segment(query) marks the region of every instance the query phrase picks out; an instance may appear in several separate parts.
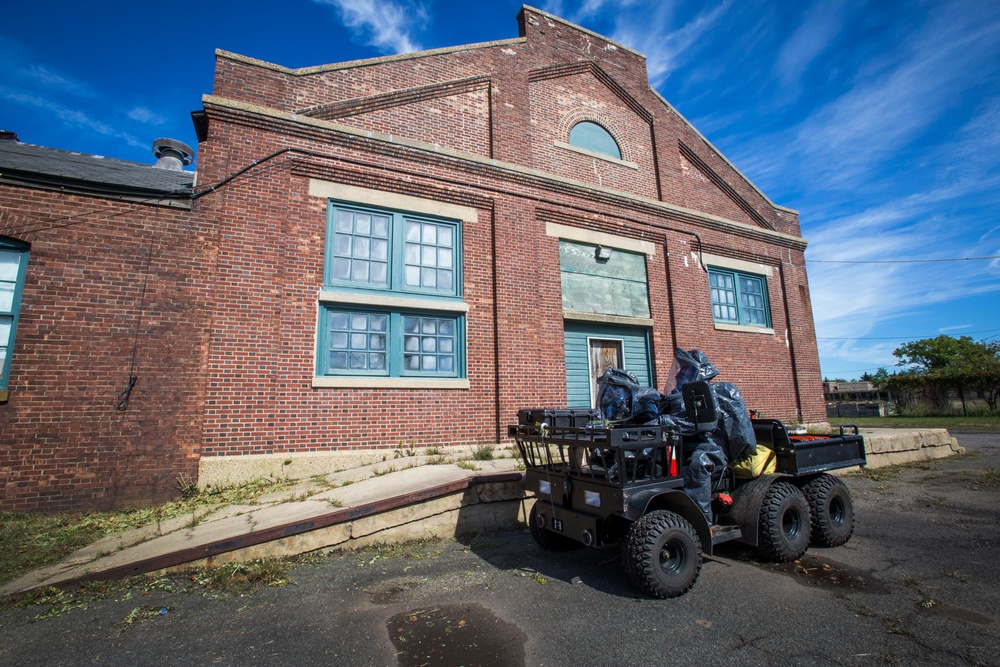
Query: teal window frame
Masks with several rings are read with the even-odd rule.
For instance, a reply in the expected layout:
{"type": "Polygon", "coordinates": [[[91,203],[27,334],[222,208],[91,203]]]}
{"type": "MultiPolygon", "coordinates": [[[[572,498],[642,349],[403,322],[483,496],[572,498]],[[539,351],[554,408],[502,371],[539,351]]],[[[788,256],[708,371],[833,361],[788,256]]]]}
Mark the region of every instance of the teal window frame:
{"type": "Polygon", "coordinates": [[[356,297],[339,303],[334,295],[319,303],[316,374],[323,377],[422,378],[465,378],[465,314],[452,306],[462,300],[462,221],[329,199],[324,274],[324,292],[372,295],[371,304],[358,305],[356,297]],[[358,270],[356,262],[385,263],[384,280],[380,271],[358,270]],[[379,297],[392,297],[392,307],[379,305],[379,297]],[[377,241],[386,245],[373,254],[377,241]],[[432,309],[436,301],[441,301],[441,311],[432,309]],[[417,323],[421,331],[407,330],[417,323]],[[414,301],[412,308],[405,303],[406,298],[414,301]],[[349,319],[347,327],[344,323],[345,314],[349,319]]]}
{"type": "Polygon", "coordinates": [[[576,123],[570,131],[568,143],[572,146],[611,157],[618,160],[622,160],[622,155],[620,147],[611,133],[605,128],[596,122],[587,120],[576,123]]]}
{"type": "Polygon", "coordinates": [[[0,256],[3,262],[0,266],[0,390],[4,399],[7,392],[16,334],[29,256],[29,244],[11,239],[0,237],[0,256]],[[16,266],[10,272],[11,258],[16,258],[16,266]]]}
{"type": "Polygon", "coordinates": [[[465,366],[465,319],[463,314],[452,312],[402,309],[368,308],[345,304],[321,304],[320,314],[319,349],[316,372],[318,376],[363,377],[380,377],[463,378],[465,366]],[[353,350],[341,347],[333,340],[341,331],[330,325],[342,315],[353,316],[367,316],[370,323],[375,317],[384,318],[385,330],[353,333],[348,335],[348,348],[351,344],[350,337],[365,335],[370,339],[374,336],[384,335],[384,349],[373,350],[369,347],[356,346],[353,350]],[[331,362],[333,355],[341,353],[367,355],[366,368],[352,368],[348,358],[348,368],[336,368],[331,362]],[[438,324],[435,331],[421,330],[413,331],[407,326],[415,320],[425,325],[430,322],[438,324]],[[370,359],[372,355],[385,353],[385,362],[382,366],[373,368],[370,359]],[[451,368],[442,370],[438,367],[444,359],[451,359],[451,368]],[[414,356],[418,359],[419,368],[413,368],[409,363],[414,356]],[[425,366],[432,357],[435,361],[435,369],[430,369],[425,366]],[[440,323],[450,323],[450,329],[443,332],[440,323]],[[416,347],[412,347],[411,341],[416,342],[416,347]]]}
{"type": "Polygon", "coordinates": [[[715,323],[763,328],[771,328],[771,321],[766,276],[717,267],[709,267],[709,282],[713,319],[715,323]]]}
{"type": "Polygon", "coordinates": [[[324,284],[329,288],[372,290],[395,293],[457,298],[462,294],[461,271],[461,221],[408,213],[403,211],[353,205],[349,203],[329,200],[326,238],[324,284]],[[437,285],[450,271],[451,280],[444,289],[437,285]],[[346,216],[351,216],[354,227],[351,231],[344,229],[346,216]],[[384,279],[373,269],[376,264],[384,267],[384,279]],[[376,220],[385,221],[386,231],[377,230],[376,220]],[[358,228],[365,218],[371,221],[369,227],[358,228]],[[415,239],[411,233],[415,227],[419,232],[415,239]],[[350,277],[343,277],[345,264],[350,277]],[[411,283],[414,273],[418,279],[417,284],[411,283]],[[384,242],[384,254],[374,255],[376,251],[380,253],[384,242]],[[366,262],[370,271],[362,270],[366,262]],[[443,239],[447,235],[450,240],[446,243],[443,239]]]}

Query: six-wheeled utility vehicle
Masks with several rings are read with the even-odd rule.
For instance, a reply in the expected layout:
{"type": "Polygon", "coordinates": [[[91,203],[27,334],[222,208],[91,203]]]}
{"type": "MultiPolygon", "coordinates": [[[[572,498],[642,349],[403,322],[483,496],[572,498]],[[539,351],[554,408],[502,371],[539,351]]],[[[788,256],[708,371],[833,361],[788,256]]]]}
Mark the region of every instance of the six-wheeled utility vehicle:
{"type": "Polygon", "coordinates": [[[729,465],[712,475],[712,521],[683,489],[684,446],[714,428],[717,418],[707,382],[696,382],[686,386],[685,405],[690,422],[697,425],[698,433],[683,436],[665,426],[621,426],[593,420],[587,411],[553,410],[521,410],[518,425],[509,427],[509,435],[515,439],[526,468],[524,487],[537,496],[529,517],[531,535],[545,550],[562,551],[581,545],[600,547],[609,542],[621,542],[624,570],[633,584],[647,595],[664,598],[680,596],[690,589],[700,573],[703,554],[711,555],[715,545],[735,539],[753,546],[766,559],[783,563],[800,558],[809,546],[839,546],[851,538],[854,522],[852,500],[846,485],[828,471],[866,464],[864,444],[856,426],[841,427],[839,435],[818,437],[791,435],[781,421],[758,419],[752,421],[756,441],[775,454],[774,472],[740,480],[729,465]]]}

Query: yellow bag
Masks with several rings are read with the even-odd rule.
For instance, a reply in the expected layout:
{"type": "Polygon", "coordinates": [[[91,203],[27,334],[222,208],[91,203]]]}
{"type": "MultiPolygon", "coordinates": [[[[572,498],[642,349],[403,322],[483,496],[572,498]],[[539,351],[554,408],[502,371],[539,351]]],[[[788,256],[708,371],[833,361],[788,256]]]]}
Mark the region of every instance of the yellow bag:
{"type": "Polygon", "coordinates": [[[730,464],[736,478],[741,479],[754,479],[763,474],[771,474],[775,472],[776,468],[776,458],[772,450],[760,444],[757,444],[755,453],[751,453],[730,464]]]}

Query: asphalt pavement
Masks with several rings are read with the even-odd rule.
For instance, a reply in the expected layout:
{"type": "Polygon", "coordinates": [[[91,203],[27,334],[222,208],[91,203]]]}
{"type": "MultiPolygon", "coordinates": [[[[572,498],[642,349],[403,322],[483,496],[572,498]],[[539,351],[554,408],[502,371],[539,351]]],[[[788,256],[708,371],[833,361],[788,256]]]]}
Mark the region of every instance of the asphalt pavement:
{"type": "Polygon", "coordinates": [[[615,549],[551,553],[537,548],[527,531],[492,534],[463,542],[447,540],[354,552],[335,552],[293,567],[289,584],[238,597],[219,598],[142,587],[43,620],[47,606],[0,608],[0,665],[422,665],[637,665],[1000,665],[1000,434],[953,434],[968,451],[965,455],[911,464],[900,469],[877,469],[845,478],[855,500],[857,523],[853,539],[841,548],[811,549],[800,562],[781,566],[758,563],[751,549],[727,544],[703,566],[699,580],[687,595],[673,600],[647,600],[628,585],[615,549]]]}

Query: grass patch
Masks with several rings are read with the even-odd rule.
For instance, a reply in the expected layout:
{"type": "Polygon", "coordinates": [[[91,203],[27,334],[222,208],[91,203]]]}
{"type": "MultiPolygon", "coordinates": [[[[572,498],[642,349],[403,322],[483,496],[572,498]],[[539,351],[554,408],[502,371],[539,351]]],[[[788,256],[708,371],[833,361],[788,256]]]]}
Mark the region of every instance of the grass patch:
{"type": "Polygon", "coordinates": [[[210,593],[240,596],[265,588],[286,585],[290,580],[287,560],[276,558],[261,558],[242,563],[241,562],[225,564],[217,567],[196,570],[191,579],[194,585],[210,593]]]}
{"type": "Polygon", "coordinates": [[[980,475],[978,482],[978,486],[991,487],[995,487],[1000,486],[1000,471],[991,468],[980,475]]]}
{"type": "Polygon", "coordinates": [[[860,427],[879,428],[942,428],[955,431],[971,431],[1000,432],[1000,414],[996,415],[963,417],[959,416],[901,416],[850,418],[829,418],[828,420],[834,428],[847,424],[854,424],[860,427]]]}
{"type": "Polygon", "coordinates": [[[424,449],[424,454],[429,457],[439,456],[443,454],[443,448],[436,446],[431,446],[424,449]]]}
{"type": "Polygon", "coordinates": [[[456,463],[457,467],[468,470],[473,471],[477,471],[480,469],[476,465],[468,461],[460,461],[456,463]]]}
{"type": "Polygon", "coordinates": [[[179,500],[148,508],[132,508],[109,512],[98,512],[81,514],[0,513],[0,583],[5,583],[28,571],[56,563],[75,551],[106,536],[147,525],[157,525],[173,518],[191,515],[192,524],[198,523],[198,511],[225,504],[250,504],[261,495],[290,487],[292,482],[283,480],[261,479],[244,485],[231,487],[208,487],[194,492],[188,484],[179,489],[188,495],[179,500]]]}
{"type": "Polygon", "coordinates": [[[888,466],[890,467],[871,468],[867,467],[861,468],[848,474],[856,476],[864,477],[875,482],[882,482],[894,479],[900,476],[903,470],[898,466],[888,466]]]}
{"type": "Polygon", "coordinates": [[[473,460],[482,461],[493,460],[494,456],[495,444],[484,443],[474,447],[472,451],[472,456],[473,460]]]}

